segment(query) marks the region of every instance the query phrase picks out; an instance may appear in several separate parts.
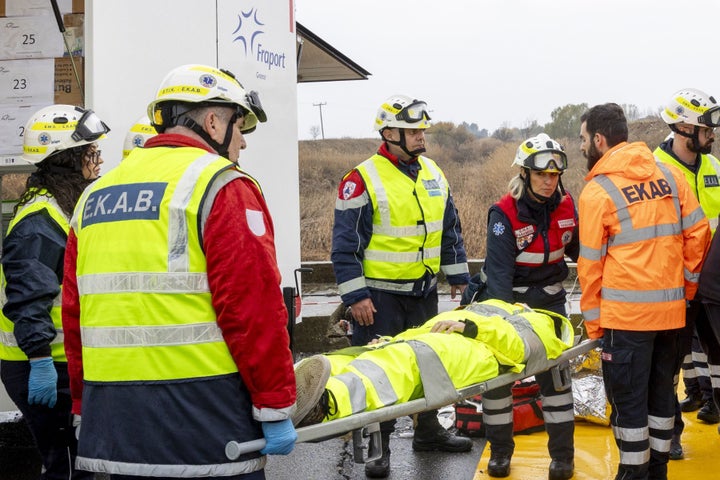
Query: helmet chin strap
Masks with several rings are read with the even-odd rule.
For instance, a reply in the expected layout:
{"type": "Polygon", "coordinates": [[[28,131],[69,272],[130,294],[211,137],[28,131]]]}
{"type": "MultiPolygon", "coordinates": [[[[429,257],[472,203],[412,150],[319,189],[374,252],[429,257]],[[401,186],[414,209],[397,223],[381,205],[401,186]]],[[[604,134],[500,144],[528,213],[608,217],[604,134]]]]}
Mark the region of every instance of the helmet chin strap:
{"type": "Polygon", "coordinates": [[[691,139],[693,143],[693,147],[695,152],[700,152],[701,148],[699,139],[699,135],[700,127],[693,125],[693,133],[689,134],[678,129],[674,123],[670,125],[671,130],[677,134],[687,138],[691,139]]]}
{"type": "Polygon", "coordinates": [[[178,122],[179,125],[184,126],[192,130],[202,138],[221,156],[227,158],[230,143],[232,139],[232,131],[238,118],[238,114],[233,114],[227,126],[224,139],[222,143],[219,143],[212,138],[200,125],[191,118],[187,117],[178,122]]]}
{"type": "Polygon", "coordinates": [[[385,139],[385,141],[391,144],[398,146],[408,155],[413,158],[425,152],[427,150],[423,147],[419,148],[415,150],[411,151],[407,149],[405,133],[404,129],[400,128],[399,130],[400,134],[400,140],[399,142],[388,139],[385,139]]]}

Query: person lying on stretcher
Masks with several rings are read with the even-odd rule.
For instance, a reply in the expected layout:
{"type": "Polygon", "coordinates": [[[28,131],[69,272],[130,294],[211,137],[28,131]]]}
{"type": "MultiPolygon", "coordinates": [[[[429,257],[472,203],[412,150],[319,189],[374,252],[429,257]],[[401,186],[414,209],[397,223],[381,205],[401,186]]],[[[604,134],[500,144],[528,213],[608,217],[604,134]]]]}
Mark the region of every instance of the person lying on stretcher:
{"type": "Polygon", "coordinates": [[[296,366],[297,406],[292,422],[298,427],[306,426],[425,397],[424,385],[443,384],[440,377],[449,378],[456,390],[488,380],[508,371],[519,372],[527,365],[547,366],[565,350],[573,346],[574,337],[573,328],[568,319],[555,313],[492,299],[438,314],[419,327],[410,329],[383,342],[361,347],[351,347],[301,360],[296,366]]]}

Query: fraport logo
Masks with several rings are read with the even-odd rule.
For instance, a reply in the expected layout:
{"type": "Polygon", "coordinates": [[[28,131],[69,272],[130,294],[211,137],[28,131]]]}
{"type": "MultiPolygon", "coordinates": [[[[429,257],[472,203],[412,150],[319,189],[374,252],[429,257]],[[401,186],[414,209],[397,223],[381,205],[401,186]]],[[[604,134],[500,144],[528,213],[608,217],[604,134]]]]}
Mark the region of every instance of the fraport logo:
{"type": "Polygon", "coordinates": [[[265,34],[265,25],[260,19],[258,9],[253,8],[246,12],[241,12],[238,16],[238,24],[236,29],[232,32],[233,38],[233,42],[240,42],[243,46],[245,55],[254,57],[257,62],[267,66],[267,71],[276,68],[285,69],[286,54],[272,51],[265,47],[262,42],[262,38],[265,34]]]}

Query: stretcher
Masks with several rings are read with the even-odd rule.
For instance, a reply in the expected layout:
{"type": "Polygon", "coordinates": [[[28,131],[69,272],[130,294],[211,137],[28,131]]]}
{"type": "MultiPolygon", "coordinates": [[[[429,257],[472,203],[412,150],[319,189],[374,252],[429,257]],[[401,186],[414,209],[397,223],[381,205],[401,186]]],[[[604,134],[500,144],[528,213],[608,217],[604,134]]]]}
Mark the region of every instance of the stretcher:
{"type": "MultiPolygon", "coordinates": [[[[439,384],[436,379],[433,383],[434,388],[425,390],[425,397],[406,402],[352,415],[327,422],[315,424],[297,429],[297,442],[319,442],[353,432],[353,453],[355,463],[363,463],[379,458],[382,446],[379,423],[439,408],[456,403],[468,398],[548,370],[552,372],[553,381],[556,389],[561,390],[571,383],[569,361],[599,346],[599,340],[585,340],[580,342],[578,337],[574,346],[566,350],[557,358],[552,360],[542,359],[529,359],[524,369],[520,373],[508,372],[482,382],[458,389],[453,386],[449,379],[439,384]],[[367,457],[363,459],[363,437],[373,436],[374,451],[367,451],[367,457]]],[[[225,453],[228,459],[235,460],[242,454],[260,450],[265,447],[265,438],[242,443],[231,441],[226,444],[225,453]]]]}

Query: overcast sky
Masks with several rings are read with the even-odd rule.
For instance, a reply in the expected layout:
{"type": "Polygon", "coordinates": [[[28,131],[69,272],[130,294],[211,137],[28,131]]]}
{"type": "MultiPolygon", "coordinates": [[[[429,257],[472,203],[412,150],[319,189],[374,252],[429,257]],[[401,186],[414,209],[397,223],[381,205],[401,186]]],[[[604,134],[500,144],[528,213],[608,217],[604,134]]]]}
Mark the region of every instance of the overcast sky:
{"type": "Polygon", "coordinates": [[[583,103],[593,105],[610,101],[636,105],[642,113],[658,110],[679,88],[696,87],[720,98],[720,62],[718,44],[720,37],[720,0],[384,0],[296,0],[296,20],[372,74],[368,80],[298,84],[299,138],[311,139],[310,127],[320,125],[319,107],[312,104],[327,103],[322,108],[325,138],[374,138],[372,127],[376,110],[386,98],[399,92],[428,102],[433,121],[473,122],[491,132],[501,126],[522,127],[535,120],[541,125],[551,121],[551,112],[558,106],[583,103]]]}

